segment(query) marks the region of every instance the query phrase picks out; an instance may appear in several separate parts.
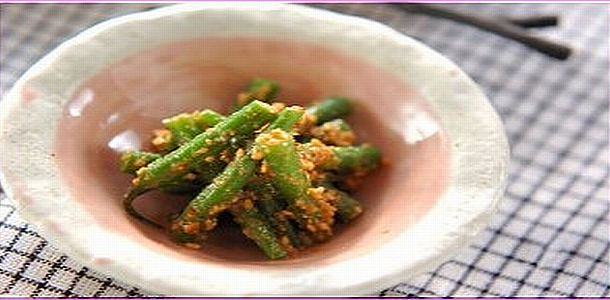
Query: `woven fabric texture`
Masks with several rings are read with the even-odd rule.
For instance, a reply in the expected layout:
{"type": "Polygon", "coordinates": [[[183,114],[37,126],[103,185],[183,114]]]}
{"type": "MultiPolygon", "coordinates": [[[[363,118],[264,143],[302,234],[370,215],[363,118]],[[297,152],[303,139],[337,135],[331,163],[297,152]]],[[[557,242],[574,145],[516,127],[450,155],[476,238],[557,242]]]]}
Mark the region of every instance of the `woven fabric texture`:
{"type": "MultiPolygon", "coordinates": [[[[393,5],[381,3],[327,3],[314,6],[379,21],[419,40],[453,60],[481,86],[503,119],[512,150],[512,159],[506,196],[492,223],[479,234],[473,244],[434,271],[377,292],[381,296],[451,297],[501,296],[610,297],[609,259],[608,120],[609,88],[609,9],[607,4],[444,4],[444,6],[466,12],[514,18],[551,14],[560,16],[560,23],[556,26],[527,29],[537,34],[570,45],[575,51],[566,61],[553,59],[515,42],[481,30],[451,21],[403,11],[393,5]]],[[[0,295],[26,296],[95,297],[107,296],[124,297],[154,296],[147,291],[122,283],[120,278],[110,278],[81,265],[59,251],[22,220],[4,194],[0,192],[0,295]]],[[[115,16],[151,8],[151,4],[98,4],[0,4],[0,86],[3,97],[15,82],[33,63],[62,42],[91,25],[115,16]]]]}

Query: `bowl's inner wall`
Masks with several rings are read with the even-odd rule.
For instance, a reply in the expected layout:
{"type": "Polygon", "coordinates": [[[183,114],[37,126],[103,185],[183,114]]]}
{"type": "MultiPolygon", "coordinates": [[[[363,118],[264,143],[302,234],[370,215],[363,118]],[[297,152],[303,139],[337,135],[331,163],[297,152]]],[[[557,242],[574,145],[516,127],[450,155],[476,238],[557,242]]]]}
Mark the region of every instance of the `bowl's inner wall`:
{"type": "MultiPolygon", "coordinates": [[[[408,143],[410,126],[417,123],[417,118],[434,122],[434,118],[420,97],[402,81],[368,63],[325,47],[276,40],[244,38],[207,38],[176,43],[130,56],[90,79],[81,87],[69,104],[62,119],[56,147],[62,173],[69,183],[75,197],[98,222],[109,230],[128,236],[151,248],[183,258],[228,264],[308,264],[323,263],[365,253],[386,242],[415,222],[431,207],[444,188],[449,171],[449,148],[441,129],[426,135],[418,143],[408,143]],[[257,76],[275,79],[281,83],[282,90],[276,101],[299,104],[337,94],[346,95],[357,100],[354,114],[348,119],[359,136],[359,142],[369,142],[380,146],[388,164],[367,179],[357,196],[363,203],[365,210],[362,216],[338,232],[333,239],[287,261],[267,262],[252,243],[243,238],[236,229],[218,230],[200,251],[176,246],[158,230],[150,228],[126,216],[120,201],[128,188],[132,176],[121,174],[117,167],[119,152],[129,148],[148,149],[152,130],[161,127],[160,119],[180,113],[206,108],[226,112],[235,96],[249,79],[257,76]]],[[[187,199],[151,193],[137,200],[138,208],[161,220],[187,199]]]]}

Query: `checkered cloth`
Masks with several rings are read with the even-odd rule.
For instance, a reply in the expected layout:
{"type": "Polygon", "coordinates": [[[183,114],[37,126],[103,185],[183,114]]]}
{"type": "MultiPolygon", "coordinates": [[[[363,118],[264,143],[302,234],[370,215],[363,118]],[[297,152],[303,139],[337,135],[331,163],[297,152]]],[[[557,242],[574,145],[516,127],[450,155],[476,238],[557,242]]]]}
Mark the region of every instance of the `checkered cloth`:
{"type": "MultiPolygon", "coordinates": [[[[361,16],[382,22],[427,44],[456,62],[482,86],[505,123],[513,154],[508,187],[505,199],[492,223],[482,231],[471,246],[437,269],[396,286],[388,286],[379,295],[452,297],[471,296],[555,296],[610,297],[609,274],[608,108],[609,98],[608,73],[609,31],[608,6],[604,4],[446,4],[452,8],[497,16],[520,17],[541,14],[557,14],[561,17],[559,26],[529,30],[541,35],[571,45],[576,51],[567,61],[554,60],[517,43],[468,26],[423,15],[407,13],[387,4],[327,4],[315,6],[361,16]]],[[[118,278],[109,278],[79,264],[53,247],[21,219],[4,195],[0,193],[0,295],[85,297],[90,296],[152,296],[147,291],[128,286],[118,278]]],[[[1,34],[0,51],[1,92],[3,96],[21,74],[46,52],[81,30],[99,21],[122,14],[147,9],[149,4],[1,4],[0,9],[1,34]]]]}

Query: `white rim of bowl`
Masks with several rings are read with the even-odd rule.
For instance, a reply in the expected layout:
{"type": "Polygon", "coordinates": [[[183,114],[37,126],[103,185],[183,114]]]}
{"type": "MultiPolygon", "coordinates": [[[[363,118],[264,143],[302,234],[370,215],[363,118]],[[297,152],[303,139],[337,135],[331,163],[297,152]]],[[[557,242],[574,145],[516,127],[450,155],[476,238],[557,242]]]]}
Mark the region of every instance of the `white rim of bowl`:
{"type": "Polygon", "coordinates": [[[365,295],[399,283],[416,274],[430,270],[448,259],[468,243],[490,220],[504,192],[509,158],[509,148],[501,121],[486,97],[472,80],[453,63],[426,46],[384,25],[365,19],[293,4],[265,3],[199,3],[175,5],[116,18],[95,25],[62,44],[38,62],[23,75],[0,105],[1,145],[4,151],[1,159],[0,180],[8,197],[20,199],[14,202],[23,218],[38,229],[42,235],[74,259],[103,273],[152,292],[170,295],[365,295]],[[283,23],[292,25],[268,30],[275,36],[292,37],[291,29],[306,25],[310,30],[299,35],[299,40],[320,43],[350,52],[388,70],[417,87],[438,115],[451,144],[451,172],[447,189],[432,209],[414,226],[378,250],[346,262],[339,262],[324,268],[291,270],[269,269],[264,273],[176,261],[101,228],[89,220],[85,211],[64,200],[72,198],[66,186],[61,184],[57,165],[52,157],[54,134],[64,106],[80,83],[117,59],[151,46],[210,33],[215,26],[195,26],[220,11],[244,17],[245,22],[254,22],[250,29],[234,26],[216,17],[217,26],[226,26],[224,34],[242,33],[259,35],[262,28],[283,23]],[[24,106],[22,98],[26,84],[41,96],[24,106]],[[129,34],[139,43],[118,43],[122,34],[129,34]],[[107,45],[97,58],[92,58],[89,51],[96,51],[101,44],[107,45]],[[274,12],[274,19],[260,22],[263,15],[274,12]],[[317,30],[316,21],[324,21],[324,30],[317,30]],[[391,43],[389,47],[378,47],[378,42],[391,43]],[[401,51],[401,56],[391,56],[393,51],[401,51]],[[85,64],[86,68],[74,68],[77,64],[85,64]],[[337,39],[337,29],[344,34],[337,39]]]}

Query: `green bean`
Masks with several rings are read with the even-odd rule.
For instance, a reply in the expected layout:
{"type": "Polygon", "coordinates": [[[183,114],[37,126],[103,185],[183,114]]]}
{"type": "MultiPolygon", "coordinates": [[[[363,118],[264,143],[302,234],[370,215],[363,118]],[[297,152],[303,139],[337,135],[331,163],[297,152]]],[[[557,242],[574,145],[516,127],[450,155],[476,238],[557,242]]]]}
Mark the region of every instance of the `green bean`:
{"type": "Polygon", "coordinates": [[[347,146],[351,145],[354,141],[356,136],[351,127],[345,120],[341,119],[335,119],[323,123],[310,129],[309,132],[310,137],[319,139],[326,144],[332,145],[343,146],[347,146]]]}
{"type": "Polygon", "coordinates": [[[135,175],[137,170],[147,165],[153,161],[161,157],[160,154],[144,151],[134,150],[124,152],[119,159],[119,166],[121,171],[125,173],[135,175]]]}
{"type": "Polygon", "coordinates": [[[238,94],[235,100],[234,106],[238,109],[243,106],[255,100],[265,102],[269,102],[278,94],[280,90],[280,86],[278,82],[272,80],[261,78],[253,78],[247,85],[244,91],[238,94]]]}
{"type": "Polygon", "coordinates": [[[335,215],[337,219],[344,223],[349,221],[355,218],[361,214],[363,210],[361,205],[359,201],[346,193],[335,188],[329,186],[325,188],[333,195],[334,201],[334,205],[336,209],[335,215]]]}
{"type": "Polygon", "coordinates": [[[135,175],[130,189],[122,202],[128,214],[147,223],[160,227],[135,210],[133,202],[140,195],[154,189],[170,193],[191,192],[191,201],[178,214],[171,216],[164,231],[175,241],[191,247],[201,247],[201,243],[219,223],[218,217],[230,214],[246,236],[270,259],[282,259],[301,249],[332,236],[335,222],[347,223],[362,214],[362,204],[346,192],[356,190],[366,175],[381,164],[381,154],[378,148],[368,144],[354,145],[356,137],[350,125],[343,119],[352,112],[353,100],[343,96],[328,97],[305,108],[277,103],[270,104],[280,91],[279,82],[264,78],[253,78],[233,100],[233,111],[228,117],[208,109],[175,115],[162,120],[164,128],[156,130],[152,143],[159,152],[130,151],[120,156],[120,170],[135,175]]]}
{"type": "Polygon", "coordinates": [[[364,144],[356,146],[347,146],[343,147],[337,146],[328,146],[316,139],[307,143],[298,145],[298,149],[302,157],[307,160],[312,162],[316,167],[323,170],[342,171],[346,171],[361,170],[365,171],[374,169],[380,164],[381,158],[381,153],[379,148],[368,144],[364,144]]]}
{"type": "Polygon", "coordinates": [[[315,117],[314,124],[318,125],[331,120],[344,117],[348,115],[352,112],[352,100],[346,97],[340,96],[334,96],[325,99],[310,106],[306,108],[306,114],[311,115],[315,117]]]}
{"type": "Polygon", "coordinates": [[[196,136],[193,140],[168,154],[161,159],[153,162],[149,165],[147,169],[138,172],[136,187],[141,188],[156,188],[163,185],[172,184],[190,172],[206,168],[208,164],[218,159],[222,151],[226,149],[233,139],[242,139],[249,135],[276,117],[276,113],[274,113],[269,105],[258,101],[254,101],[215,126],[196,136]]]}
{"type": "Polygon", "coordinates": [[[194,176],[193,172],[198,172],[204,182],[210,180],[226,165],[220,159],[222,152],[236,140],[242,140],[264,125],[275,118],[276,114],[268,104],[255,100],[213,127],[208,129],[177,149],[171,152],[160,159],[155,160],[146,167],[139,170],[136,177],[133,181],[133,186],[124,199],[123,203],[128,213],[137,218],[151,223],[133,209],[132,204],[135,198],[149,190],[172,185],[194,176]]]}
{"type": "Polygon", "coordinates": [[[304,246],[303,243],[298,236],[298,234],[292,223],[285,217],[279,215],[285,207],[285,201],[284,201],[270,182],[263,180],[258,180],[248,185],[248,189],[255,193],[259,209],[269,221],[271,225],[276,231],[280,239],[287,237],[291,247],[300,248],[304,246]]]}
{"type": "Polygon", "coordinates": [[[242,231],[247,237],[255,242],[268,258],[273,259],[281,259],[287,257],[287,252],[282,246],[272,227],[265,217],[254,205],[252,199],[245,199],[236,204],[231,206],[229,209],[237,223],[241,225],[242,231]]]}
{"type": "Polygon", "coordinates": [[[301,227],[315,234],[322,239],[332,235],[332,213],[322,209],[321,204],[309,195],[309,190],[312,188],[310,180],[302,167],[299,156],[294,145],[294,140],[291,134],[281,129],[275,129],[266,133],[262,133],[255,139],[256,151],[260,151],[269,170],[270,176],[274,185],[283,196],[289,204],[289,208],[295,215],[301,227]]]}
{"type": "Polygon", "coordinates": [[[206,129],[210,127],[212,127],[226,119],[226,117],[221,114],[210,109],[205,109],[193,116],[194,120],[198,127],[202,129],[206,129]]]}
{"type": "Polygon", "coordinates": [[[320,197],[325,199],[325,201],[331,204],[336,210],[334,215],[337,220],[341,222],[346,223],[354,219],[362,213],[363,211],[361,203],[356,199],[333,185],[332,179],[330,180],[326,180],[316,181],[312,184],[319,189],[320,197]]]}
{"type": "MultiPolygon", "coordinates": [[[[123,153],[120,158],[120,169],[125,173],[135,175],[138,169],[147,166],[151,162],[162,157],[161,154],[144,151],[128,151],[123,153]]],[[[196,178],[192,178],[189,180],[184,180],[174,185],[168,186],[161,189],[163,192],[177,194],[189,193],[201,188],[201,184],[196,178]]]]}
{"type": "MultiPolygon", "coordinates": [[[[211,230],[216,224],[215,216],[224,209],[226,209],[229,202],[244,186],[250,179],[258,162],[252,159],[252,154],[250,149],[246,153],[239,156],[229,163],[225,169],[194,199],[190,202],[185,210],[177,219],[172,222],[172,235],[182,240],[194,240],[199,233],[203,230],[211,230]]],[[[269,131],[278,128],[291,128],[294,124],[301,116],[303,112],[301,108],[297,107],[290,107],[281,111],[276,118],[265,131],[269,131]]]]}
{"type": "Polygon", "coordinates": [[[213,229],[217,224],[216,216],[227,208],[236,200],[236,196],[251,178],[258,163],[250,158],[250,153],[238,153],[238,157],[231,161],[221,173],[193,199],[178,217],[172,220],[169,229],[169,234],[176,240],[182,242],[196,242],[204,232],[213,229]]]}
{"type": "Polygon", "coordinates": [[[205,130],[210,127],[212,127],[224,120],[226,118],[218,113],[212,110],[207,109],[202,111],[196,111],[192,113],[184,113],[162,120],[162,122],[171,134],[170,138],[165,149],[170,151],[186,143],[205,130]]]}
{"type": "MultiPolygon", "coordinates": [[[[260,182],[249,187],[256,193],[260,209],[270,221],[272,225],[279,234],[288,238],[292,246],[301,248],[302,244],[298,237],[294,228],[288,220],[277,218],[275,214],[281,210],[279,203],[281,199],[277,199],[279,196],[273,187],[267,182],[260,182]]],[[[303,107],[293,106],[284,109],[279,113],[277,119],[263,132],[267,133],[275,129],[280,129],[290,133],[294,126],[304,113],[303,107]]]]}
{"type": "Polygon", "coordinates": [[[206,109],[202,111],[196,111],[192,113],[184,113],[165,119],[162,121],[166,128],[154,131],[155,136],[151,143],[161,152],[166,153],[172,151],[189,141],[206,129],[220,123],[225,117],[211,110],[206,109]]]}
{"type": "Polygon", "coordinates": [[[279,113],[277,118],[271,123],[269,127],[266,128],[264,132],[268,132],[274,129],[280,129],[287,132],[292,132],[296,123],[297,123],[304,113],[304,108],[297,106],[291,106],[285,108],[279,113]]]}
{"type": "Polygon", "coordinates": [[[357,146],[341,147],[331,147],[337,158],[338,163],[336,166],[331,164],[324,166],[328,169],[347,170],[361,169],[359,170],[370,170],[375,168],[380,164],[381,158],[381,154],[380,149],[372,145],[366,144],[357,146]]]}

